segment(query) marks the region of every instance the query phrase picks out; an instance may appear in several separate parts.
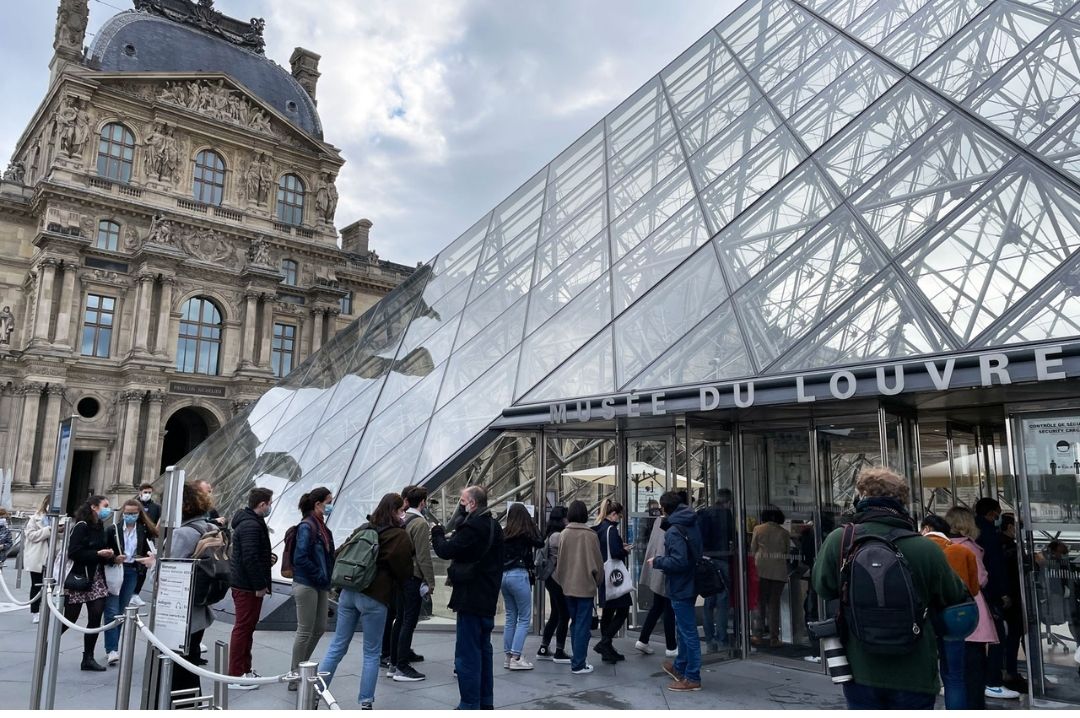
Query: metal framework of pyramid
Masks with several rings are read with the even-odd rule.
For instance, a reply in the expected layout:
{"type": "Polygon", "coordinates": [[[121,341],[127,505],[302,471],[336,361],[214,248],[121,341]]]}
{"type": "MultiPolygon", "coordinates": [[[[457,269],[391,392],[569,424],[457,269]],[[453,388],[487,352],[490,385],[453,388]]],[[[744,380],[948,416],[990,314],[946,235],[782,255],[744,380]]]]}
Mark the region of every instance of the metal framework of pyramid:
{"type": "Polygon", "coordinates": [[[335,526],[356,525],[383,493],[427,480],[473,444],[509,405],[699,383],[1080,335],[1080,8],[1070,0],[811,0],[751,0],[735,11],[393,292],[183,461],[190,474],[218,481],[222,495],[238,501],[254,483],[275,489],[287,525],[299,494],[321,484],[337,489],[335,526]]]}

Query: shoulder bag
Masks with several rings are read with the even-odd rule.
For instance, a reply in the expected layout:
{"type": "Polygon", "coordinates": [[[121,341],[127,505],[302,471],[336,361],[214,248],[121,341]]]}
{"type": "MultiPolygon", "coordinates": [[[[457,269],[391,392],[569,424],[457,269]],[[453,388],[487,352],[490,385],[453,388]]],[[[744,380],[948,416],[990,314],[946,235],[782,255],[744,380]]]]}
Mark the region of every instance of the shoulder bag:
{"type": "Polygon", "coordinates": [[[618,598],[630,592],[632,587],[628,568],[623,560],[614,559],[611,549],[611,533],[614,526],[609,526],[607,532],[608,559],[604,562],[605,582],[605,589],[604,600],[609,601],[618,598]]]}

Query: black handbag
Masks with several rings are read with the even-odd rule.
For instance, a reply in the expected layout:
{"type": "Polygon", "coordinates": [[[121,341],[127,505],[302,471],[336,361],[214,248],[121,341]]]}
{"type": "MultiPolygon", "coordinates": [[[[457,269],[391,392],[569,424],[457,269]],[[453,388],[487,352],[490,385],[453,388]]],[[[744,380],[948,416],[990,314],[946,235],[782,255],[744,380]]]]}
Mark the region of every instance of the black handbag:
{"type": "Polygon", "coordinates": [[[73,592],[86,592],[91,588],[92,582],[90,577],[88,568],[84,566],[84,572],[81,576],[76,573],[76,568],[72,567],[64,581],[63,589],[73,592]]]}

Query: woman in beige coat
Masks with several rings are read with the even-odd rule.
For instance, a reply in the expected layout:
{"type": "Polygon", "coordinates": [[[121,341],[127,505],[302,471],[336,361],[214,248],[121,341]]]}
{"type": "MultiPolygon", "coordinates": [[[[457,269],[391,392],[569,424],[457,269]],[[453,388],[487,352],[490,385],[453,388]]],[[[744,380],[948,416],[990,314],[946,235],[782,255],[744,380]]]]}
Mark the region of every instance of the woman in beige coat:
{"type": "Polygon", "coordinates": [[[782,645],[779,637],[781,596],[788,579],[788,559],[792,540],[789,533],[781,524],[785,521],[784,513],[775,507],[768,507],[761,513],[761,523],[754,527],[750,548],[754,558],[759,578],[758,617],[757,635],[751,638],[752,643],[759,645],[764,644],[763,625],[767,616],[769,636],[768,645],[775,648],[782,645]]]}
{"type": "Polygon", "coordinates": [[[586,662],[594,600],[599,585],[604,579],[603,562],[597,535],[587,524],[588,510],[582,501],[574,501],[569,505],[567,514],[568,526],[562,531],[560,539],[559,559],[554,576],[555,581],[562,587],[571,621],[570,625],[572,653],[571,672],[575,674],[586,674],[592,672],[593,667],[586,662]]]}

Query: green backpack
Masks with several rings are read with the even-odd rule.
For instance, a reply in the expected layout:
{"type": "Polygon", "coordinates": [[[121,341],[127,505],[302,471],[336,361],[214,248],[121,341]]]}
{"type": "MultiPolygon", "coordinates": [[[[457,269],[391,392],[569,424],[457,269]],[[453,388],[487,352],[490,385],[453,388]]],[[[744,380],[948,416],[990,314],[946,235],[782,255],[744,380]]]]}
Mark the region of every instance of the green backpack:
{"type": "Polygon", "coordinates": [[[379,549],[379,533],[368,524],[357,529],[337,553],[331,577],[332,586],[361,592],[370,586],[376,574],[379,549]]]}

